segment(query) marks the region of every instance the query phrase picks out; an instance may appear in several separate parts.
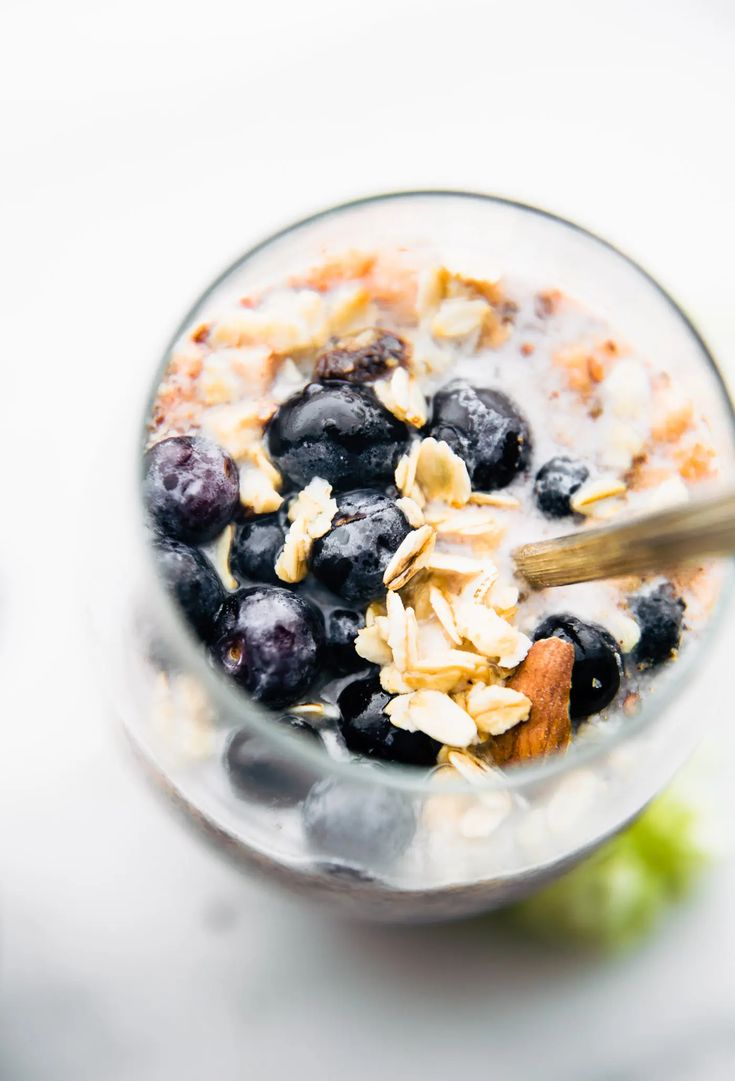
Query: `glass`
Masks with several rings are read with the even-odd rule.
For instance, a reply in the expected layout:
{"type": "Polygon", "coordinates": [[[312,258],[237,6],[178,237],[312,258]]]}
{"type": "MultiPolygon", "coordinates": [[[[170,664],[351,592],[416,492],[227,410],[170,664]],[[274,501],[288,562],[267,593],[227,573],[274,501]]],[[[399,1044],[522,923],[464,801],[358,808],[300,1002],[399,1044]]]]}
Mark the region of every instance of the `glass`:
{"type": "MultiPolygon", "coordinates": [[[[723,564],[720,600],[704,636],[683,649],[678,661],[662,671],[640,714],[609,730],[597,729],[573,742],[567,754],[507,770],[503,779],[438,781],[423,770],[330,758],[320,745],[274,724],[271,716],[210,668],[157,578],[144,529],[139,484],[142,431],[138,430],[127,463],[127,498],[116,501],[117,528],[125,543],[126,573],[99,633],[109,665],[108,682],[137,756],[155,782],[214,842],[238,861],[281,881],[287,888],[371,918],[415,921],[454,918],[494,908],[526,895],[573,864],[634,818],[675,772],[702,732],[685,692],[699,656],[722,615],[732,588],[731,564],[723,564]],[[270,760],[270,802],[234,795],[220,758],[232,730],[245,727],[263,742],[270,760]],[[307,832],[298,798],[310,790],[307,832]],[[331,826],[313,817],[322,805],[332,809],[331,826]]],[[[708,416],[725,471],[732,472],[734,429],[730,398],[706,345],[680,308],[642,269],[605,242],[573,224],[540,210],[494,197],[452,192],[427,192],[381,196],[334,208],[288,228],[252,249],[218,279],[187,315],[170,343],[232,296],[277,282],[338,250],[405,245],[463,267],[492,266],[537,288],[559,287],[608,319],[616,332],[677,376],[708,416]]],[[[153,395],[168,357],[169,346],[152,381],[153,395]]]]}

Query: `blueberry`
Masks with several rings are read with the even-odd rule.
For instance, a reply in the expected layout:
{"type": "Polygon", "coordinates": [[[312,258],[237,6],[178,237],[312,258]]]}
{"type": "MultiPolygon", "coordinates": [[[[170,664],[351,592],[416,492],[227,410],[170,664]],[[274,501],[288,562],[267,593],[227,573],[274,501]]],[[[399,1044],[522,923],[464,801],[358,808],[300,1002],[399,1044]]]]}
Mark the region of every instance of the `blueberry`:
{"type": "Polygon", "coordinates": [[[307,690],[318,673],[323,644],[323,627],[320,613],[310,602],[286,589],[267,585],[244,588],[225,599],[216,622],[213,656],[226,672],[256,699],[272,707],[285,706],[294,702],[307,690]]]}
{"type": "Polygon", "coordinates": [[[194,544],[202,544],[214,539],[231,520],[239,504],[239,475],[234,461],[214,443],[197,436],[183,436],[166,439],[154,445],[145,454],[143,488],[145,505],[152,520],[162,533],[174,539],[194,544]]]}
{"type": "Polygon", "coordinates": [[[366,662],[355,651],[355,639],[358,633],[365,625],[365,617],[357,611],[339,608],[332,611],[327,618],[327,660],[331,668],[339,674],[346,674],[365,667],[366,662]]]}
{"type": "Polygon", "coordinates": [[[570,715],[573,721],[579,721],[602,710],[613,700],[619,689],[622,672],[622,658],[616,641],[606,629],[597,624],[584,622],[567,612],[547,616],[534,632],[534,640],[556,637],[573,644],[575,656],[572,672],[570,703],[570,715]]]}
{"type": "Polygon", "coordinates": [[[642,668],[648,668],[661,664],[670,658],[680,643],[685,603],[676,593],[671,583],[667,582],[648,592],[640,594],[630,600],[630,606],[640,626],[641,636],[633,652],[634,661],[642,668]]]}
{"type": "Polygon", "coordinates": [[[383,575],[392,556],[412,528],[404,515],[392,500],[378,492],[363,488],[342,494],[337,500],[338,509],[328,533],[315,542],[312,553],[311,571],[320,582],[350,604],[366,604],[384,594],[383,575]]]}
{"type": "Polygon", "coordinates": [[[275,572],[275,563],[283,545],[286,531],[281,513],[275,513],[256,516],[247,520],[236,528],[231,551],[231,566],[234,573],[243,579],[276,584],[280,581],[275,572]]]}
{"type": "MultiPolygon", "coordinates": [[[[229,739],[224,754],[224,762],[231,785],[237,794],[275,806],[288,806],[300,802],[306,796],[314,781],[314,772],[306,765],[301,765],[285,751],[276,747],[266,738],[243,728],[234,732],[229,739]]],[[[309,742],[321,743],[317,732],[298,718],[287,718],[282,721],[309,742]]]]}
{"type": "Polygon", "coordinates": [[[320,781],[309,792],[302,809],[304,829],[309,845],[323,858],[371,866],[391,863],[406,850],[415,832],[416,817],[412,802],[404,793],[382,786],[379,775],[370,777],[372,770],[366,769],[365,783],[338,778],[331,778],[320,781]]]}
{"type": "Polygon", "coordinates": [[[589,470],[581,461],[565,456],[558,456],[547,461],[536,474],[534,485],[534,495],[537,505],[544,515],[550,518],[560,518],[568,516],[573,513],[570,504],[571,497],[579,489],[589,476],[589,470]]]}
{"type": "Polygon", "coordinates": [[[423,733],[406,731],[393,725],[384,712],[385,707],[393,698],[383,690],[377,676],[368,676],[348,684],[340,694],[337,703],[341,713],[340,727],[347,747],[356,753],[371,757],[411,765],[434,766],[441,744],[423,733]]]}
{"type": "Polygon", "coordinates": [[[224,599],[225,593],[219,578],[213,567],[199,551],[179,542],[164,538],[158,538],[153,542],[158,568],[162,578],[176,599],[185,616],[199,637],[209,641],[217,611],[224,599]]]}
{"type": "Polygon", "coordinates": [[[285,476],[296,485],[303,488],[315,475],[324,478],[336,489],[344,490],[359,484],[380,484],[390,482],[397,462],[408,441],[408,431],[405,425],[384,408],[370,388],[337,381],[322,383],[313,383],[281,405],[269,423],[266,432],[267,445],[273,461],[285,476]]]}
{"type": "Polygon", "coordinates": [[[454,380],[435,395],[433,405],[433,417],[429,430],[430,435],[439,440],[444,440],[467,464],[473,487],[484,490],[491,490],[506,487],[529,463],[531,450],[530,435],[527,422],[510,399],[499,391],[473,387],[461,380],[454,380]]]}
{"type": "Polygon", "coordinates": [[[353,383],[362,383],[381,378],[400,365],[406,366],[409,351],[406,342],[396,335],[379,328],[374,328],[341,340],[322,353],[317,359],[314,370],[315,378],[321,380],[343,380],[353,383]]]}

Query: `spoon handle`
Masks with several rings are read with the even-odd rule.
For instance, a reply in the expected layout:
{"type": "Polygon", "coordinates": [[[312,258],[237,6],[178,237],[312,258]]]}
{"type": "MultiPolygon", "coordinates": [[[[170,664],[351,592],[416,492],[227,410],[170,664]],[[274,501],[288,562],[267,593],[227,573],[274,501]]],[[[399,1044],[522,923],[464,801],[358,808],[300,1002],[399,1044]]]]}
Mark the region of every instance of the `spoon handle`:
{"type": "Polygon", "coordinates": [[[615,524],[520,546],[512,554],[518,571],[534,589],[665,569],[668,565],[709,556],[735,553],[735,491],[729,490],[706,498],[615,524]]]}

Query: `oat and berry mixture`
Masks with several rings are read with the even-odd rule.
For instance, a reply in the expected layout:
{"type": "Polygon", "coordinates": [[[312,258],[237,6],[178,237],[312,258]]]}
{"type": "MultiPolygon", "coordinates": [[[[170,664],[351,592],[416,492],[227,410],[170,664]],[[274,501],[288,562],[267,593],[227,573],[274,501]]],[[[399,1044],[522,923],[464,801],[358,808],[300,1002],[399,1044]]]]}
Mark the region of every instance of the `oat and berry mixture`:
{"type": "MultiPolygon", "coordinates": [[[[718,471],[707,422],[665,370],[665,358],[642,357],[602,319],[553,287],[539,293],[516,281],[469,275],[462,267],[428,266],[408,251],[346,255],[255,295],[241,296],[184,335],[174,349],[151,412],[144,472],[144,494],[161,573],[214,665],[273,713],[273,724],[288,724],[332,753],[472,776],[558,752],[586,732],[625,723],[654,685],[656,670],[671,663],[706,619],[717,590],[716,568],[532,592],[514,576],[510,550],[518,544],[675,503],[718,471]]],[[[340,789],[306,793],[297,784],[269,786],[269,751],[243,731],[230,735],[223,763],[237,791],[305,804],[306,831],[326,828],[340,789]]]]}

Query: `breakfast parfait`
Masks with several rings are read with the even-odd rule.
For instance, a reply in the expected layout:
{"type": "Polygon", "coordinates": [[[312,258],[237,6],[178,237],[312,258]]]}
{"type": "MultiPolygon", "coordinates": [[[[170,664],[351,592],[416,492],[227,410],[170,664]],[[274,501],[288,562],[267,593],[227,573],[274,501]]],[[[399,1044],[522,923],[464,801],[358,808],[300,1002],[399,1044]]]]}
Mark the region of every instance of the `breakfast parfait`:
{"type": "MultiPolygon", "coordinates": [[[[156,680],[155,708],[169,732],[198,733],[193,759],[217,781],[234,817],[246,805],[273,817],[312,862],[359,876],[379,867],[383,881],[396,883],[438,857],[444,882],[463,877],[467,846],[503,846],[503,827],[516,816],[521,838],[539,827],[527,800],[515,801],[506,781],[522,766],[564,754],[572,741],[597,741],[630,722],[708,619],[719,589],[717,564],[662,570],[656,575],[534,591],[515,575],[510,551],[522,543],[586,528],[682,502],[718,473],[718,458],[706,418],[658,357],[640,354],[601,317],[549,282],[542,290],[482,267],[457,265],[398,247],[329,252],[319,263],[260,290],[233,295],[206,319],[190,325],[172,350],[150,412],[144,463],[144,499],[157,568],[210,666],[243,693],[243,720],[253,699],[268,711],[268,724],[286,729],[336,762],[360,765],[370,777],[397,764],[427,782],[420,801],[390,787],[361,787],[340,775],[316,777],[247,724],[215,724],[195,680],[164,665],[156,680]]],[[[577,775],[575,816],[594,803],[594,786],[577,775]]]]}

